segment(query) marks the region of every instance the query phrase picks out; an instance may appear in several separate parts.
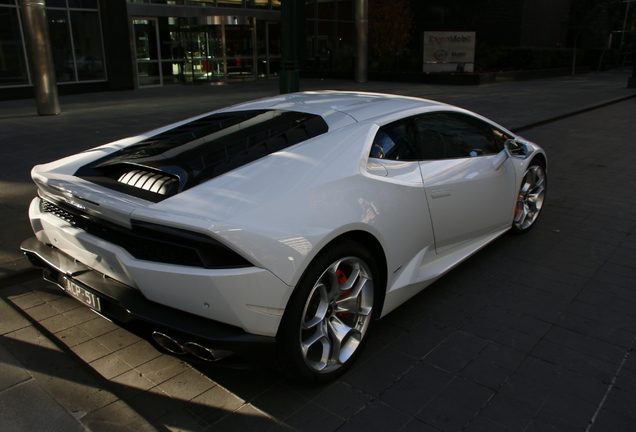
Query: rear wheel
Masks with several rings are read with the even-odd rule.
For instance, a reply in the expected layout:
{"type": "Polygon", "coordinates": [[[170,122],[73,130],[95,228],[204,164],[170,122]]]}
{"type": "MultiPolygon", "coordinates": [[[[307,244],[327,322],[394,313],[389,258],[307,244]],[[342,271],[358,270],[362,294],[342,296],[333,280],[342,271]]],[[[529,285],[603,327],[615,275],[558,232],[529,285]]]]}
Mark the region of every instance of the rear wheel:
{"type": "Polygon", "coordinates": [[[278,333],[279,362],[284,372],[294,377],[317,382],[329,381],[340,375],[353,363],[363,347],[370,326],[375,315],[375,284],[379,279],[374,258],[367,250],[357,243],[349,240],[342,240],[324,250],[312,263],[299,283],[289,302],[278,333]]]}
{"type": "Polygon", "coordinates": [[[529,166],[524,175],[519,192],[516,205],[514,218],[512,227],[512,231],[516,233],[525,233],[534,225],[543,207],[545,198],[547,182],[547,176],[544,164],[540,161],[534,159],[529,166]]]}

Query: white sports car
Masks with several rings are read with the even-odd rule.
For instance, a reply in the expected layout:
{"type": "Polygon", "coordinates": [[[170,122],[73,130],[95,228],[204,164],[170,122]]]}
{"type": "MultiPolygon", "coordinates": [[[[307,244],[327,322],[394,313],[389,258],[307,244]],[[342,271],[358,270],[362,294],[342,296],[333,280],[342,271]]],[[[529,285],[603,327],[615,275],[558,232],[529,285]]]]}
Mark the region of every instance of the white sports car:
{"type": "Polygon", "coordinates": [[[33,263],[44,268],[45,277],[97,312],[122,323],[138,319],[150,326],[154,340],[172,353],[189,353],[211,361],[232,355],[271,354],[285,372],[305,380],[328,381],[345,371],[360,353],[373,320],[381,318],[507,230],[522,233],[533,227],[543,206],[546,189],[547,159],[542,149],[481,116],[453,106],[422,99],[380,94],[326,91],[289,94],[249,102],[198,116],[141,135],[114,142],[52,163],[36,166],[31,173],[40,193],[30,206],[30,217],[35,236],[21,246],[33,263]]]}

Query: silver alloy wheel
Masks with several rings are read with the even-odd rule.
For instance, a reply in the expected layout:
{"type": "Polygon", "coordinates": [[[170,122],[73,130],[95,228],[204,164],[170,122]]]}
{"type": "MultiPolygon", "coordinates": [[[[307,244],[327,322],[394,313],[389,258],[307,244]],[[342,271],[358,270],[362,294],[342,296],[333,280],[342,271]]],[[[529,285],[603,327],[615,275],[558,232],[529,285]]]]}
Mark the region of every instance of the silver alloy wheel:
{"type": "Polygon", "coordinates": [[[546,177],[544,169],[540,164],[532,164],[525,173],[518,196],[514,220],[514,226],[519,231],[523,231],[531,227],[538,217],[544,202],[546,177]]]}
{"type": "Polygon", "coordinates": [[[372,274],[365,263],[361,259],[354,257],[345,257],[334,262],[324,271],[311,290],[304,307],[300,332],[300,346],[302,356],[307,366],[315,372],[322,373],[332,372],[344,364],[357,350],[371,322],[374,292],[372,274]]]}

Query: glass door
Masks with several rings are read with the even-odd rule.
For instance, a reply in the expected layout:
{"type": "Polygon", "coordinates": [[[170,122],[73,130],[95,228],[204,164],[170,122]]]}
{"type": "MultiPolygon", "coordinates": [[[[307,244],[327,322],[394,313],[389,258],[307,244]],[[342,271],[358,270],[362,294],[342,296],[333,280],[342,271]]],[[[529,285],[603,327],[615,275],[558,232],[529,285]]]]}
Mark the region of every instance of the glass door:
{"type": "Polygon", "coordinates": [[[226,52],[226,72],[228,80],[237,80],[254,79],[256,76],[255,64],[256,48],[254,41],[255,37],[255,30],[253,25],[224,25],[225,32],[226,52]]]}
{"type": "Polygon", "coordinates": [[[158,41],[158,27],[156,18],[145,18],[143,19],[133,19],[133,26],[136,51],[137,73],[138,83],[139,87],[158,86],[162,86],[162,75],[160,65],[160,61],[158,41]]]}

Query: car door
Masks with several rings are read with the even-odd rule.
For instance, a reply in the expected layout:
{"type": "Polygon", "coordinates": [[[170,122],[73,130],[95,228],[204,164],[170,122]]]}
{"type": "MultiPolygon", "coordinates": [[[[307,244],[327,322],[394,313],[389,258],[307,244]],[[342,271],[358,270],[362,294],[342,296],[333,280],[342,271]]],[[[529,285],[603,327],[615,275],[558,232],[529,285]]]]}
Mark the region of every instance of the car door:
{"type": "Polygon", "coordinates": [[[419,145],[422,149],[422,159],[419,163],[425,189],[434,232],[437,254],[445,252],[470,240],[496,232],[509,226],[514,212],[515,199],[514,166],[507,157],[503,164],[494,164],[497,155],[503,148],[499,131],[495,134],[491,125],[475,117],[460,113],[449,112],[423,114],[415,119],[418,135],[419,145]]]}

